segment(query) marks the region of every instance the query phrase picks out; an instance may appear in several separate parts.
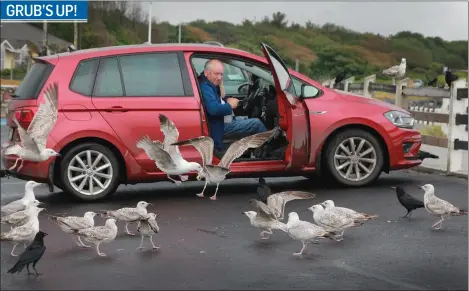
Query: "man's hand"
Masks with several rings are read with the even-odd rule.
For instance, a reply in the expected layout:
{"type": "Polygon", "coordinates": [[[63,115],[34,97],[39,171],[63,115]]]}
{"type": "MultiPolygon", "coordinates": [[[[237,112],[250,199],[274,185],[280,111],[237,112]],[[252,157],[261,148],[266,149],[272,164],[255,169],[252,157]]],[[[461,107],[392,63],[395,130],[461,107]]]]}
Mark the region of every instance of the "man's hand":
{"type": "Polygon", "coordinates": [[[231,108],[234,109],[238,106],[239,100],[235,98],[227,98],[226,102],[229,104],[230,104],[231,108]]]}

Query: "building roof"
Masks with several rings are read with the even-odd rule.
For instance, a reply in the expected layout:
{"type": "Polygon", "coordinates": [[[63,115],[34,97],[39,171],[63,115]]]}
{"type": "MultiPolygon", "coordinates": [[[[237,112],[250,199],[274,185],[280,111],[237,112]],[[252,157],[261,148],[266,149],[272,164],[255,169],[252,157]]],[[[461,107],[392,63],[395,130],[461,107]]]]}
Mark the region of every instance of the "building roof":
{"type": "MultiPolygon", "coordinates": [[[[1,23],[0,28],[1,42],[7,40],[15,49],[19,49],[29,42],[35,43],[38,47],[42,46],[44,30],[27,23],[1,23]]],[[[48,34],[48,44],[57,46],[63,48],[67,47],[70,43],[49,33],[48,34]]]]}

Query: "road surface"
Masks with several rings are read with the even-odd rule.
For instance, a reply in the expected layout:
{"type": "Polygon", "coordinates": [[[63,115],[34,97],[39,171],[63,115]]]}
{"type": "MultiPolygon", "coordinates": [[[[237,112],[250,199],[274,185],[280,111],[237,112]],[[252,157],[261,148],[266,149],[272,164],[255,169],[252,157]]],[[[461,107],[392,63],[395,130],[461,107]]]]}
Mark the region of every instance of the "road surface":
{"type": "MultiPolygon", "coordinates": [[[[361,189],[342,189],[323,185],[320,181],[301,178],[270,178],[266,180],[275,192],[290,189],[312,191],[318,196],[310,201],[292,201],[287,205],[286,212],[296,211],[302,219],[312,221],[312,213],[305,208],[328,199],[333,199],[337,205],[349,207],[363,212],[379,214],[379,218],[345,233],[343,243],[326,240],[308,246],[308,254],[300,258],[291,255],[301,250],[301,243],[292,239],[285,233],[276,231],[269,241],[260,241],[258,230],[253,228],[242,211],[252,210],[247,201],[255,192],[257,179],[239,179],[226,181],[220,187],[218,201],[195,197],[203,186],[203,182],[190,182],[178,187],[168,182],[121,187],[109,201],[85,204],[74,202],[61,192],[49,194],[46,188],[36,190],[38,199],[46,203],[47,210],[40,215],[41,229],[49,234],[46,238],[47,251],[36,268],[44,275],[38,277],[21,274],[7,274],[7,270],[15,263],[16,258],[9,256],[11,244],[2,242],[1,251],[1,289],[30,290],[42,289],[53,290],[73,289],[77,290],[194,289],[275,289],[422,290],[432,289],[467,290],[468,276],[468,216],[452,218],[444,222],[442,231],[431,231],[430,226],[438,220],[421,209],[414,211],[412,220],[398,219],[407,212],[399,204],[390,186],[403,185],[415,196],[423,198],[423,193],[417,186],[432,182],[439,196],[467,210],[468,200],[468,182],[464,179],[402,171],[382,176],[374,185],[361,189]],[[119,233],[115,241],[101,246],[101,251],[107,253],[109,257],[98,257],[94,248],[82,249],[76,247],[71,238],[46,218],[46,214],[65,213],[71,215],[82,215],[86,211],[97,211],[135,205],[140,199],[154,204],[148,210],[159,214],[160,233],[154,237],[154,243],[162,248],[158,251],[150,251],[150,241],[145,241],[146,251],[136,250],[140,243],[140,236],[131,237],[123,234],[123,224],[118,223],[119,233]]],[[[3,205],[22,196],[24,182],[11,178],[2,180],[1,196],[3,205]]],[[[104,219],[97,216],[96,225],[103,225],[104,219]]],[[[216,187],[209,186],[206,194],[212,194],[216,187]]],[[[135,232],[135,224],[129,228],[135,232]]]]}

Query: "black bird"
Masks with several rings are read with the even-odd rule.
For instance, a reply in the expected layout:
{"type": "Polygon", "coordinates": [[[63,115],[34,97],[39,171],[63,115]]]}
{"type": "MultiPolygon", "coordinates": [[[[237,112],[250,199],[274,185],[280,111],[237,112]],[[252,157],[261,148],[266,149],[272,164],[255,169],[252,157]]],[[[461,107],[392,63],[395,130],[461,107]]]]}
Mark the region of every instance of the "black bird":
{"type": "Polygon", "coordinates": [[[24,251],[20,256],[16,264],[12,268],[8,270],[8,273],[18,273],[22,271],[25,266],[26,266],[29,275],[33,274],[29,270],[29,266],[32,262],[32,268],[36,272],[36,276],[40,275],[35,268],[35,266],[42,257],[46,249],[44,242],[44,237],[48,234],[40,230],[36,235],[33,241],[24,251]]]}
{"type": "Polygon", "coordinates": [[[448,69],[447,71],[446,69],[445,76],[445,81],[447,85],[451,88],[451,84],[452,82],[457,80],[458,78],[458,76],[454,74],[448,69]]]}
{"type": "Polygon", "coordinates": [[[439,159],[439,156],[435,155],[425,151],[421,150],[420,149],[417,155],[419,159],[424,160],[425,158],[438,159],[439,159]]]}
{"type": "Polygon", "coordinates": [[[265,179],[261,177],[260,179],[259,177],[259,183],[257,189],[257,196],[259,197],[259,201],[261,201],[266,204],[267,204],[267,197],[271,195],[272,194],[270,189],[268,185],[266,183],[265,179]]]}
{"type": "Polygon", "coordinates": [[[337,84],[341,82],[345,79],[346,75],[346,71],[345,70],[336,75],[335,79],[335,83],[337,84]]]}
{"type": "Polygon", "coordinates": [[[407,214],[403,217],[401,218],[411,217],[411,212],[416,209],[425,207],[423,201],[420,200],[412,196],[406,192],[404,188],[403,188],[399,186],[395,187],[391,187],[391,189],[395,189],[397,197],[401,205],[405,207],[407,210],[407,214]]]}

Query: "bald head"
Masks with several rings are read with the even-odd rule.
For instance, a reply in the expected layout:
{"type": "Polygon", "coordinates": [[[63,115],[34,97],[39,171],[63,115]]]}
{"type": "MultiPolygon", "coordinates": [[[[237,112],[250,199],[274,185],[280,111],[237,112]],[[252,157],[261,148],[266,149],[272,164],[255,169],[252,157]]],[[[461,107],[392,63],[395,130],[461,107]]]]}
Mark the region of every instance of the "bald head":
{"type": "Polygon", "coordinates": [[[223,77],[224,67],[222,62],[216,59],[211,59],[205,63],[204,69],[204,73],[207,78],[210,82],[216,86],[218,86],[221,84],[223,77]]]}

